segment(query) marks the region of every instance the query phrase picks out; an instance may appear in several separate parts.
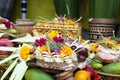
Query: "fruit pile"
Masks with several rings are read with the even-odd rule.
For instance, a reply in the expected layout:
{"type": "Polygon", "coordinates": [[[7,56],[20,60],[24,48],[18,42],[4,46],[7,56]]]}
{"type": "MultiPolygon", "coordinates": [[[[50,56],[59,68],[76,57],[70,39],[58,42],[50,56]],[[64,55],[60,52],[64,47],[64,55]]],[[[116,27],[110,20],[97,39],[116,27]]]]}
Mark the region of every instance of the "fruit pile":
{"type": "Polygon", "coordinates": [[[90,65],[90,66],[96,70],[111,74],[120,74],[120,61],[119,63],[120,59],[120,45],[119,41],[115,40],[116,39],[109,37],[111,38],[104,38],[100,40],[97,41],[98,46],[98,50],[95,54],[95,55],[94,59],[91,60],[90,65]]]}

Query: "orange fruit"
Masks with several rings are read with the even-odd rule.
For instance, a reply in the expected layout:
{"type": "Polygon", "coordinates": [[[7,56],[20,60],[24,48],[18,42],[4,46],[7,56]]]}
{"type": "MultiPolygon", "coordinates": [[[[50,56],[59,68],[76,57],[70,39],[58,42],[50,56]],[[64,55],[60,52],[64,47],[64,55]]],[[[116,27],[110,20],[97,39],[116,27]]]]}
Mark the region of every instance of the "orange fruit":
{"type": "Polygon", "coordinates": [[[74,75],[75,79],[78,80],[90,80],[90,76],[88,72],[84,70],[81,70],[77,71],[74,75]]]}

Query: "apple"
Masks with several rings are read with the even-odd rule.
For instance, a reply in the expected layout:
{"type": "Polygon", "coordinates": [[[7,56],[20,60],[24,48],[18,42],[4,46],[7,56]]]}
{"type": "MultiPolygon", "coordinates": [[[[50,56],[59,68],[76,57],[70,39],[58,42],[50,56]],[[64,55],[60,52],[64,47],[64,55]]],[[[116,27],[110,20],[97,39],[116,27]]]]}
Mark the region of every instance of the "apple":
{"type": "Polygon", "coordinates": [[[85,70],[90,74],[91,80],[100,80],[97,78],[99,78],[97,73],[90,67],[87,66],[83,69],[85,70]]]}

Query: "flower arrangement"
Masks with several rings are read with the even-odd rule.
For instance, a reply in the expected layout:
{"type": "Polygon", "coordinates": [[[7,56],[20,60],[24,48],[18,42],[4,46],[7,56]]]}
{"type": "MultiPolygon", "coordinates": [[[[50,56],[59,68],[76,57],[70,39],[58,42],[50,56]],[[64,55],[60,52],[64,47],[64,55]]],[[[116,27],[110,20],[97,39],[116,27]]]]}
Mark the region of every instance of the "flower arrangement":
{"type": "Polygon", "coordinates": [[[70,45],[72,42],[65,37],[64,37],[61,35],[59,35],[58,31],[53,30],[51,31],[47,34],[46,38],[44,38],[36,39],[35,44],[37,47],[36,54],[38,58],[39,56],[41,57],[37,59],[41,59],[47,62],[65,62],[70,64],[71,63],[78,60],[77,59],[75,52],[74,53],[74,49],[73,51],[70,45]]]}
{"type": "Polygon", "coordinates": [[[0,17],[0,24],[4,24],[7,29],[15,29],[17,27],[8,19],[7,19],[0,17]]]}
{"type": "MultiPolygon", "coordinates": [[[[94,54],[91,54],[95,52],[97,52],[98,46],[97,44],[89,44],[89,40],[80,39],[80,37],[79,37],[72,39],[67,37],[63,34],[60,34],[58,31],[54,30],[50,30],[46,35],[39,37],[41,38],[36,38],[35,41],[32,46],[27,44],[23,44],[21,47],[17,48],[13,54],[1,61],[0,60],[0,64],[2,64],[12,59],[16,59],[14,61],[9,67],[6,71],[1,78],[1,80],[3,80],[8,73],[14,68],[14,69],[10,77],[11,80],[22,80],[24,74],[28,68],[29,66],[25,63],[28,61],[34,58],[36,59],[36,65],[42,67],[40,68],[51,69],[53,72],[54,70],[59,71],[73,71],[77,68],[83,69],[84,68],[88,65],[90,60],[94,57],[94,54]],[[91,51],[88,50],[89,46],[91,50],[91,51]],[[93,51],[90,54],[89,52],[93,51]]],[[[51,70],[50,72],[52,73],[51,70]]]]}

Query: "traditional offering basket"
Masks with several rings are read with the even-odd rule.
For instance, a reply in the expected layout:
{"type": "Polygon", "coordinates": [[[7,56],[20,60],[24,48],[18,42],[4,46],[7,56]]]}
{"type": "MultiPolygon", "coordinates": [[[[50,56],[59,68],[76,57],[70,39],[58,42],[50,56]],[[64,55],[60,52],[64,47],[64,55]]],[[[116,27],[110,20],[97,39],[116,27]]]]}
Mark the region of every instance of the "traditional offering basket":
{"type": "Polygon", "coordinates": [[[89,29],[90,35],[89,39],[93,42],[94,42],[98,39],[101,38],[101,33],[104,37],[108,37],[113,36],[113,32],[115,28],[116,20],[117,19],[113,19],[99,18],[93,18],[93,19],[89,24],[90,28],[89,29]]]}
{"type": "Polygon", "coordinates": [[[111,74],[98,71],[95,72],[97,72],[99,76],[99,80],[120,80],[120,75],[116,74],[111,74]]]}
{"type": "Polygon", "coordinates": [[[37,60],[37,64],[36,65],[40,66],[44,71],[52,73],[58,73],[63,72],[68,69],[72,71],[73,71],[77,68],[78,62],[77,61],[72,63],[72,64],[63,63],[51,62],[46,62],[42,60],[38,59],[37,60]],[[75,66],[70,66],[73,65],[75,66]]]}
{"type": "MultiPolygon", "coordinates": [[[[82,28],[80,23],[75,23],[75,22],[71,24],[63,23],[48,22],[38,22],[34,27],[34,31],[33,32],[34,36],[42,36],[46,35],[49,31],[54,30],[59,32],[61,36],[62,35],[65,34],[63,35],[72,39],[77,37],[75,36],[79,37],[77,36],[81,36],[81,30],[82,28]]],[[[37,59],[37,65],[41,67],[42,68],[44,68],[42,69],[48,72],[55,73],[57,73],[65,70],[65,68],[69,67],[70,66],[72,67],[71,68],[70,70],[73,70],[77,68],[75,66],[71,66],[70,64],[63,63],[51,62],[46,62],[42,60],[37,59]]],[[[73,65],[77,65],[78,63],[77,62],[73,62],[73,65]]]]}
{"type": "Polygon", "coordinates": [[[33,32],[34,36],[38,36],[46,34],[48,31],[53,30],[58,30],[61,34],[65,34],[64,31],[66,32],[67,37],[74,38],[78,32],[79,30],[80,34],[79,36],[81,36],[82,32],[82,30],[81,23],[75,23],[71,24],[61,23],[47,22],[38,22],[34,27],[34,31],[33,32]]]}

